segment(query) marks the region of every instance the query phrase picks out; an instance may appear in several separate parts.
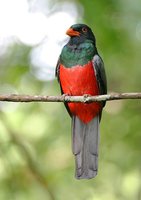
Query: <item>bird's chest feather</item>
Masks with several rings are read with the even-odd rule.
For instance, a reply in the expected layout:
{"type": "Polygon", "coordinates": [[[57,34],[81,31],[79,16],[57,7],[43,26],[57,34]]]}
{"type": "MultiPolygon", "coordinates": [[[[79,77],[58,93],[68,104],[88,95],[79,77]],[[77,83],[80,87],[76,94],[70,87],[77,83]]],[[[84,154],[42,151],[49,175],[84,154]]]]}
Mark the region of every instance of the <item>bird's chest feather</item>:
{"type": "Polygon", "coordinates": [[[68,94],[71,95],[82,95],[86,94],[93,95],[98,95],[99,93],[98,85],[97,82],[94,69],[92,63],[93,62],[88,62],[88,63],[82,66],[78,65],[70,68],[67,68],[62,65],[60,67],[60,79],[61,85],[63,92],[68,94]]]}
{"type": "MultiPolygon", "coordinates": [[[[96,78],[95,72],[93,67],[92,62],[88,62],[87,64],[82,66],[78,65],[70,68],[67,68],[62,65],[60,65],[60,73],[59,78],[60,76],[60,82],[63,93],[74,96],[80,96],[85,94],[94,95],[99,95],[99,91],[98,84],[96,78]]],[[[87,123],[93,119],[101,110],[101,104],[97,102],[93,102],[95,103],[88,103],[90,104],[82,103],[68,103],[68,107],[69,107],[71,113],[78,116],[84,123],[87,123]]]]}

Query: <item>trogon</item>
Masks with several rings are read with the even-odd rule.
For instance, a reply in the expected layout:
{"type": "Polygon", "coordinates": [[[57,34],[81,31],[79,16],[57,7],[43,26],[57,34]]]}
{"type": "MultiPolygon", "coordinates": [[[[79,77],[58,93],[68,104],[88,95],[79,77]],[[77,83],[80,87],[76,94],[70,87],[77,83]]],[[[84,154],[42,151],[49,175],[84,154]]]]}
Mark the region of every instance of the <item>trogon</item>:
{"type": "MultiPolygon", "coordinates": [[[[66,33],[70,38],[67,44],[63,48],[58,60],[56,68],[56,75],[58,79],[61,89],[62,94],[74,96],[90,95],[90,96],[106,94],[107,92],[107,84],[104,66],[102,59],[98,53],[96,46],[96,40],[94,35],[91,29],[87,25],[83,24],[74,24],[68,29],[66,33]]],[[[72,150],[75,157],[76,169],[75,175],[77,179],[88,179],[93,178],[97,175],[98,167],[98,156],[99,134],[99,125],[102,113],[102,110],[105,105],[105,101],[100,102],[84,103],[64,103],[71,117],[72,121],[72,150]]]]}

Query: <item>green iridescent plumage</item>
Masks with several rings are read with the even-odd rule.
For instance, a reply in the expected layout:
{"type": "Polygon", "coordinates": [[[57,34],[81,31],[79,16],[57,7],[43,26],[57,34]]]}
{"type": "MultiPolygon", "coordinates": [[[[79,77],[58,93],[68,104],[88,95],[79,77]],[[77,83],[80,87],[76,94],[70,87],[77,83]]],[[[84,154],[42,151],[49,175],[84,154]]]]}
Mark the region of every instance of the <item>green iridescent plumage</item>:
{"type": "Polygon", "coordinates": [[[81,65],[82,66],[86,64],[90,61],[91,61],[93,57],[95,54],[95,50],[94,45],[90,40],[86,40],[85,42],[78,45],[77,46],[73,45],[65,45],[62,51],[60,58],[61,63],[66,67],[72,67],[77,65],[81,65]]]}

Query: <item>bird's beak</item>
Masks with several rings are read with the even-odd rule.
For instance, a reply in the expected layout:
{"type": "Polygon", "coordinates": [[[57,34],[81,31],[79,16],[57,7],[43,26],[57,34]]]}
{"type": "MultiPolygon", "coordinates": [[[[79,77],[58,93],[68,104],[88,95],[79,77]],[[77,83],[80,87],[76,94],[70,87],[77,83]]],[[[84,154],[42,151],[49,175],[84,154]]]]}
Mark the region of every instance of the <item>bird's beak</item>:
{"type": "Polygon", "coordinates": [[[80,36],[80,33],[77,31],[73,30],[73,28],[69,28],[66,32],[66,34],[70,36],[70,37],[73,36],[80,36]]]}

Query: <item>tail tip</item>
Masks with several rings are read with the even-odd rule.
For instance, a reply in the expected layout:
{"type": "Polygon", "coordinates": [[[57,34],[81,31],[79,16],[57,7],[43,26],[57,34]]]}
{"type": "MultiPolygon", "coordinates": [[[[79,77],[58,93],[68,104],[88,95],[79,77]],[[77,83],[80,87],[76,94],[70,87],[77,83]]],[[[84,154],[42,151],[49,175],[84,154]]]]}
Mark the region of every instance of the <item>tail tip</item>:
{"type": "Polygon", "coordinates": [[[94,170],[89,170],[87,174],[85,173],[80,173],[80,168],[78,172],[76,172],[75,177],[75,178],[79,180],[82,179],[90,179],[95,178],[97,174],[97,170],[93,171],[94,170]]]}

